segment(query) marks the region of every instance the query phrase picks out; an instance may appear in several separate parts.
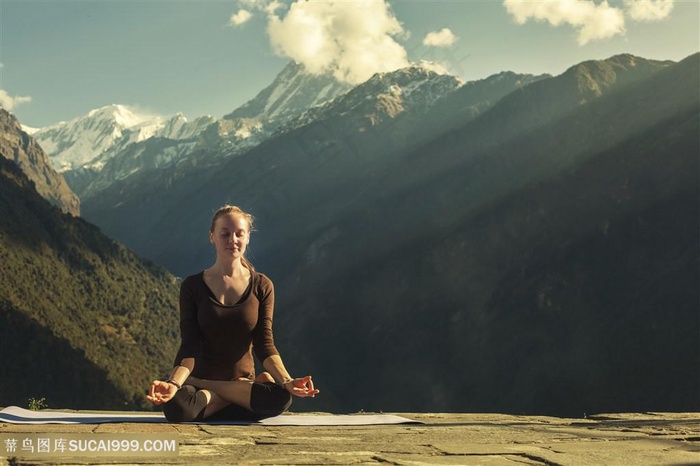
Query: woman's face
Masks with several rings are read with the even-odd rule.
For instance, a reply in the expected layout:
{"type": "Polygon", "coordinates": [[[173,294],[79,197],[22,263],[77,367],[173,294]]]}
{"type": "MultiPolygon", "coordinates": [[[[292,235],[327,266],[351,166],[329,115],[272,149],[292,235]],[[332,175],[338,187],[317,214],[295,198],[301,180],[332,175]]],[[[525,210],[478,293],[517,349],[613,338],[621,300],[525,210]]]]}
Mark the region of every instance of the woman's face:
{"type": "Polygon", "coordinates": [[[223,215],[216,219],[214,231],[210,233],[210,240],[215,246],[217,255],[220,256],[235,259],[243,256],[249,242],[249,226],[245,217],[234,213],[223,215]]]}

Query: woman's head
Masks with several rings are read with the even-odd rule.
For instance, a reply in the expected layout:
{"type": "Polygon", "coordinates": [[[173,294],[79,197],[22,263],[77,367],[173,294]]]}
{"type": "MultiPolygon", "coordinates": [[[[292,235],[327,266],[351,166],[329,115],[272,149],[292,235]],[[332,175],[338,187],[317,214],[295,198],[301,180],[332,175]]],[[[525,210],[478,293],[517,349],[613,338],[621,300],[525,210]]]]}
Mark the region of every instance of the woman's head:
{"type": "Polygon", "coordinates": [[[250,234],[253,229],[253,216],[236,206],[230,205],[224,205],[215,212],[212,218],[210,229],[210,241],[215,245],[217,254],[222,258],[229,258],[234,259],[239,256],[244,265],[253,271],[252,264],[245,259],[245,254],[250,238],[250,234]]]}
{"type": "Polygon", "coordinates": [[[252,215],[244,211],[237,206],[226,204],[215,211],[211,221],[210,232],[213,233],[216,227],[216,223],[218,219],[224,216],[231,215],[236,216],[240,216],[245,219],[248,225],[248,234],[253,230],[253,225],[254,219],[252,215]]]}

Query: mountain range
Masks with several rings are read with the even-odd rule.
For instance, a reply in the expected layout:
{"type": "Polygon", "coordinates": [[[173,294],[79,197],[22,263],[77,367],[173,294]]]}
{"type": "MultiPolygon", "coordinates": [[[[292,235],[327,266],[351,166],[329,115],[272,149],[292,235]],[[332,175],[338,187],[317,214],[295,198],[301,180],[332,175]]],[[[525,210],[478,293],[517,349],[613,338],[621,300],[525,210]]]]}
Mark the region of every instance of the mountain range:
{"type": "MultiPolygon", "coordinates": [[[[181,255],[171,255],[171,245],[146,232],[160,230],[159,224],[172,206],[170,195],[176,195],[181,209],[197,198],[209,198],[202,212],[193,212],[202,222],[218,204],[229,201],[246,204],[245,197],[264,194],[267,203],[284,202],[282,209],[292,209],[312,222],[324,221],[324,213],[314,214],[317,209],[336,209],[336,200],[342,189],[352,189],[357,177],[364,179],[368,173],[395,161],[393,154],[400,154],[406,147],[431,137],[432,128],[424,123],[429,111],[445,105],[453,94],[461,96],[473,108],[485,109],[501,95],[541,78],[522,74],[493,90],[486,84],[470,86],[471,92],[456,93],[463,84],[459,79],[417,66],[391,73],[377,75],[348,92],[278,123],[275,131],[266,139],[241,153],[224,156],[221,139],[201,145],[178,164],[156,170],[137,171],[126,177],[113,179],[111,185],[100,191],[99,196],[82,196],[84,216],[136,251],[182,275],[191,269],[192,263],[208,256],[208,248],[187,228],[182,231],[194,243],[181,255]],[[201,192],[194,198],[187,189],[201,190],[197,180],[201,175],[204,189],[218,192],[201,192]],[[142,226],[139,230],[128,227],[121,213],[142,226]],[[334,195],[317,199],[316,192],[330,188],[334,195]],[[328,159],[330,172],[317,171],[328,159]],[[228,173],[248,174],[234,181],[228,173]],[[485,87],[490,89],[482,99],[477,96],[485,87]],[[299,202],[312,207],[299,212],[299,202]],[[289,197],[285,191],[287,183],[294,193],[289,197]],[[174,261],[184,264],[181,268],[174,261]]],[[[258,207],[255,214],[262,223],[266,212],[258,207]]],[[[483,81],[502,81],[501,75],[483,81]]]]}
{"type": "Polygon", "coordinates": [[[140,142],[150,138],[164,138],[176,140],[186,140],[194,137],[215,120],[210,117],[202,117],[189,123],[183,114],[178,114],[166,120],[162,118],[140,115],[124,105],[110,105],[89,112],[87,115],[39,129],[34,129],[31,133],[41,146],[50,156],[54,167],[61,173],[80,168],[102,169],[106,162],[126,146],[140,142]]]}
{"type": "Polygon", "coordinates": [[[324,75],[316,76],[305,73],[301,65],[291,62],[280,74],[275,81],[242,107],[218,120],[206,115],[190,121],[181,113],[169,118],[141,114],[127,106],[114,104],[94,110],[83,116],[43,128],[32,129],[31,133],[48,154],[57,170],[62,173],[73,189],[83,199],[92,197],[116,180],[121,180],[139,172],[170,168],[198,153],[197,163],[211,165],[223,157],[229,157],[257,144],[269,136],[282,123],[312,106],[330,99],[347,90],[349,86],[324,75]]]}
{"type": "Polygon", "coordinates": [[[700,406],[697,349],[700,268],[698,162],[698,83],[700,53],[677,63],[625,55],[580,63],[558,76],[534,76],[505,72],[470,83],[421,65],[374,76],[353,89],[337,85],[328,77],[309,77],[291,63],[271,85],[243,107],[180,140],[168,135],[127,143],[100,166],[82,166],[63,172],[82,200],[82,216],[137,253],[181,276],[199,271],[213,260],[206,229],[213,209],[228,201],[253,212],[257,227],[249,251],[252,261],[276,282],[278,345],[293,371],[311,372],[324,393],[310,404],[298,402],[299,409],[423,411],[446,410],[520,412],[579,416],[587,412],[654,410],[697,410],[700,406]]]}

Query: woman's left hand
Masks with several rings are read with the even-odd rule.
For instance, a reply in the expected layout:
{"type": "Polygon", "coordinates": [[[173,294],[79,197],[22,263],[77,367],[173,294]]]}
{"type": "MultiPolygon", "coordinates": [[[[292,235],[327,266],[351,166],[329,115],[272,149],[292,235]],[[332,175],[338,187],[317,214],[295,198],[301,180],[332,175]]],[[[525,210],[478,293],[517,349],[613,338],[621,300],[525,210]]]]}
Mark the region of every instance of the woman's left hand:
{"type": "Polygon", "coordinates": [[[148,395],[146,397],[150,402],[156,405],[164,404],[171,400],[178,390],[177,386],[171,383],[158,380],[154,380],[150,386],[148,395]]]}
{"type": "Polygon", "coordinates": [[[284,386],[290,394],[300,397],[313,397],[320,392],[319,390],[314,388],[314,385],[311,376],[307,376],[300,378],[295,378],[285,383],[284,386]]]}

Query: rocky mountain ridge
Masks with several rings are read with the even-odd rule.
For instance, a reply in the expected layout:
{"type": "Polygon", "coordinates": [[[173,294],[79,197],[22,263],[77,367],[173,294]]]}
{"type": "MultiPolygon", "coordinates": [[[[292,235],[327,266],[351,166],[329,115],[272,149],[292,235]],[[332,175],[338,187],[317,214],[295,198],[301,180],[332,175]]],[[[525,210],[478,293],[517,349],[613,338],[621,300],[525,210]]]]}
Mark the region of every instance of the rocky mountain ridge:
{"type": "Polygon", "coordinates": [[[12,114],[0,107],[0,153],[3,157],[16,163],[34,184],[37,191],[45,198],[62,210],[75,216],[80,215],[80,201],[70,188],[62,176],[54,170],[47,156],[35,139],[23,130],[20,124],[12,114]]]}
{"type": "Polygon", "coordinates": [[[353,115],[357,118],[354,126],[366,129],[366,126],[375,126],[388,119],[395,119],[405,112],[412,111],[417,113],[425,111],[433,106],[435,102],[448,96],[464,84],[462,80],[449,74],[437,72],[431,67],[419,63],[409,67],[392,72],[374,74],[370,79],[332,100],[307,110],[280,127],[276,134],[280,134],[319,121],[327,120],[338,115],[353,115]]]}

